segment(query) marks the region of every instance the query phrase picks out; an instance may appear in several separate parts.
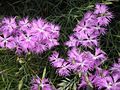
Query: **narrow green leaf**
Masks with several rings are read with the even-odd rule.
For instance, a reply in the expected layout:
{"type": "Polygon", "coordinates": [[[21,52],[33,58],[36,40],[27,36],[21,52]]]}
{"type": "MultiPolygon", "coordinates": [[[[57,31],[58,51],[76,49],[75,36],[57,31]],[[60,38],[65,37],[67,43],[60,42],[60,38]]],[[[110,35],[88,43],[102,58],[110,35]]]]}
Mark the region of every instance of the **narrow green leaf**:
{"type": "Polygon", "coordinates": [[[77,90],[76,82],[75,84],[74,82],[73,89],[73,90],[77,90]]]}
{"type": "Polygon", "coordinates": [[[22,90],[21,89],[23,85],[23,77],[19,82],[18,86],[18,90],[22,90]]]}
{"type": "Polygon", "coordinates": [[[102,2],[107,5],[109,5],[113,3],[109,1],[104,1],[106,2],[102,2]]]}
{"type": "Polygon", "coordinates": [[[46,67],[45,67],[43,72],[42,79],[46,78],[45,77],[46,71],[46,67]]]}

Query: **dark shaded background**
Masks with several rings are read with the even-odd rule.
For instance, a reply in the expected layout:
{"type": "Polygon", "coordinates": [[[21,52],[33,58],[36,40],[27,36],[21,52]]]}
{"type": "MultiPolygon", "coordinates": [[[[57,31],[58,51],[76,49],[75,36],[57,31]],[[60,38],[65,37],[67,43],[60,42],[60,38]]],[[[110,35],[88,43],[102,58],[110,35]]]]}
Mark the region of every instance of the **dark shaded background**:
{"type": "MultiPolygon", "coordinates": [[[[59,15],[67,12],[74,7],[82,6],[83,4],[83,6],[87,4],[87,5],[90,4],[103,1],[108,1],[106,0],[0,0],[0,15],[9,16],[29,16],[33,17],[40,16],[46,17],[52,15],[59,15]]],[[[112,5],[110,5],[110,6],[115,13],[116,11],[116,13],[119,18],[120,12],[120,1],[116,1],[112,0],[114,1],[112,5]]]]}

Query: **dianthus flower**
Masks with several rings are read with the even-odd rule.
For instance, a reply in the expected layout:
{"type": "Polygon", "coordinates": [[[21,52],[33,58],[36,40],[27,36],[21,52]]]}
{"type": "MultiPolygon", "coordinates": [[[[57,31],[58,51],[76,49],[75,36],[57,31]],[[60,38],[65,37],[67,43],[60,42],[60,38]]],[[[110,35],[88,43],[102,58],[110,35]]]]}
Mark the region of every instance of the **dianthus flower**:
{"type": "Polygon", "coordinates": [[[120,80],[119,82],[120,77],[119,74],[109,74],[111,73],[105,70],[101,70],[97,73],[96,71],[97,75],[96,73],[95,76],[92,82],[93,82],[93,84],[97,87],[98,87],[99,90],[104,90],[102,89],[109,90],[119,90],[120,86],[120,80]]]}
{"type": "Polygon", "coordinates": [[[61,58],[59,58],[59,53],[57,52],[52,52],[54,53],[50,56],[52,57],[49,57],[49,60],[54,68],[58,69],[56,70],[59,75],[62,76],[69,76],[70,74],[70,69],[71,71],[70,66],[70,64],[68,62],[61,58]]]}
{"type": "Polygon", "coordinates": [[[71,67],[72,68],[74,72],[80,72],[84,73],[88,71],[88,70],[92,70],[94,68],[95,60],[93,58],[93,54],[92,56],[91,52],[88,51],[80,52],[76,49],[75,48],[71,50],[68,52],[69,59],[68,57],[68,62],[70,63],[71,67]]]}
{"type": "Polygon", "coordinates": [[[111,70],[113,74],[119,74],[120,76],[120,57],[118,60],[118,63],[114,63],[110,70],[111,70]]]}
{"type": "Polygon", "coordinates": [[[1,24],[2,22],[2,28],[1,26],[2,30],[3,31],[7,31],[5,32],[12,33],[15,29],[16,31],[17,26],[16,19],[16,17],[11,17],[7,18],[3,18],[1,24]]]}
{"type": "Polygon", "coordinates": [[[28,18],[29,17],[25,18],[24,18],[20,20],[19,20],[18,24],[19,26],[19,30],[24,31],[28,30],[31,26],[31,24],[28,18]]]}
{"type": "Polygon", "coordinates": [[[104,51],[99,48],[95,48],[95,53],[93,57],[95,60],[95,64],[98,66],[102,64],[100,63],[103,63],[106,59],[107,61],[107,55],[104,51]]]}
{"type": "Polygon", "coordinates": [[[97,16],[98,23],[101,25],[106,25],[104,26],[108,25],[111,20],[112,17],[113,19],[113,17],[112,13],[108,11],[109,9],[106,5],[102,4],[96,4],[95,11],[94,12],[97,16]]]}
{"type": "Polygon", "coordinates": [[[7,32],[6,31],[1,34],[3,35],[0,35],[0,47],[5,48],[13,49],[15,46],[15,42],[13,36],[12,36],[7,32]]]}
{"type": "Polygon", "coordinates": [[[31,82],[32,86],[31,85],[31,90],[54,90],[56,89],[52,89],[54,88],[50,85],[49,80],[44,78],[45,79],[41,79],[38,77],[35,78],[34,76],[31,82]]]}

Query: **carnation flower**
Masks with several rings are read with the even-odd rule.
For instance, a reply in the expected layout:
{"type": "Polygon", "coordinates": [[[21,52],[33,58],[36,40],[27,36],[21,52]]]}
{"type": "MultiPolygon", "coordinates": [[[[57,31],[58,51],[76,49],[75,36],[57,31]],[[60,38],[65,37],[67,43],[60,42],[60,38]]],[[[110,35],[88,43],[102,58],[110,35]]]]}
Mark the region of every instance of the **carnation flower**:
{"type": "Polygon", "coordinates": [[[71,68],[70,70],[70,64],[68,62],[61,58],[59,58],[59,53],[57,52],[52,52],[54,53],[50,56],[52,57],[49,57],[49,60],[54,68],[58,69],[56,70],[59,75],[62,76],[69,76],[71,68]]]}
{"type": "MultiPolygon", "coordinates": [[[[53,23],[49,23],[49,27],[48,30],[52,37],[53,38],[58,38],[59,36],[60,26],[52,24],[53,23]]],[[[48,37],[49,37],[49,36],[48,35],[48,37]]]]}
{"type": "Polygon", "coordinates": [[[60,58],[59,57],[59,53],[55,51],[56,52],[52,52],[54,53],[50,56],[52,57],[49,57],[49,59],[52,65],[57,68],[62,66],[62,65],[64,61],[64,59],[60,58]]]}
{"type": "Polygon", "coordinates": [[[118,59],[118,63],[114,63],[110,70],[111,70],[113,74],[117,74],[120,75],[120,59],[118,59]]]}
{"type": "Polygon", "coordinates": [[[91,29],[90,25],[91,27],[91,23],[90,22],[86,22],[84,19],[82,20],[78,23],[76,27],[73,31],[84,33],[88,33],[86,32],[89,31],[91,29]]]}
{"type": "Polygon", "coordinates": [[[94,28],[90,31],[92,31],[92,35],[99,36],[102,34],[103,36],[105,34],[107,29],[104,27],[103,27],[97,23],[95,23],[92,27],[94,28]]]}
{"type": "Polygon", "coordinates": [[[15,22],[16,17],[11,17],[9,18],[3,18],[2,23],[2,27],[1,27],[3,31],[5,31],[9,33],[12,33],[17,27],[16,20],[15,22]]]}
{"type": "Polygon", "coordinates": [[[73,49],[68,51],[68,62],[70,63],[70,67],[74,72],[78,72],[85,73],[89,70],[90,70],[94,69],[95,59],[94,61],[93,54],[92,53],[88,51],[80,52],[78,49],[74,48],[73,49]]]}
{"type": "Polygon", "coordinates": [[[83,52],[81,53],[76,57],[76,59],[73,59],[73,61],[71,62],[71,66],[74,67],[73,70],[78,72],[82,72],[83,73],[87,72],[88,70],[92,70],[94,68],[94,60],[90,52],[83,52]],[[72,63],[73,62],[73,63],[72,63]]]}
{"type": "Polygon", "coordinates": [[[70,60],[74,60],[78,59],[78,57],[80,54],[81,53],[80,50],[79,50],[76,48],[71,48],[73,49],[69,50],[67,54],[68,54],[69,59],[70,63],[71,62],[73,61],[70,61],[70,60]]]}
{"type": "Polygon", "coordinates": [[[85,36],[84,34],[85,37],[81,39],[79,39],[79,43],[84,46],[87,47],[98,46],[98,40],[95,35],[90,35],[90,36],[86,34],[85,36]]]}
{"type": "Polygon", "coordinates": [[[70,75],[71,67],[70,69],[70,64],[67,62],[62,62],[64,63],[60,66],[62,67],[57,68],[57,71],[60,76],[69,76],[70,75]]]}
{"type": "Polygon", "coordinates": [[[107,55],[104,51],[99,48],[95,48],[95,55],[93,57],[95,60],[96,65],[98,66],[102,63],[107,59],[107,55]]]}
{"type": "Polygon", "coordinates": [[[36,34],[40,39],[44,39],[48,37],[49,36],[49,32],[47,31],[49,27],[48,23],[40,18],[41,19],[35,20],[33,20],[32,24],[32,28],[31,29],[36,32],[36,34]]]}
{"type": "Polygon", "coordinates": [[[60,45],[59,44],[57,40],[58,39],[53,38],[50,38],[45,41],[47,42],[46,47],[48,47],[49,49],[52,48],[54,46],[60,45]]]}
{"type": "Polygon", "coordinates": [[[96,4],[95,10],[94,13],[98,16],[97,19],[99,24],[102,25],[106,25],[104,26],[109,25],[107,24],[111,21],[111,17],[112,19],[113,17],[112,13],[108,11],[108,7],[106,5],[102,4],[96,4]]]}
{"type": "Polygon", "coordinates": [[[19,45],[21,46],[23,51],[28,52],[28,51],[32,51],[32,50],[35,46],[36,41],[37,43],[37,37],[32,31],[28,30],[25,32],[21,32],[20,36],[16,36],[19,38],[15,38],[19,40],[17,40],[19,45]]]}
{"type": "Polygon", "coordinates": [[[27,31],[31,26],[31,24],[27,16],[26,18],[24,18],[20,20],[19,20],[18,24],[21,31],[25,31],[26,30],[27,31]]]}
{"type": "Polygon", "coordinates": [[[31,90],[56,90],[54,89],[53,88],[50,84],[48,80],[48,79],[43,78],[45,79],[41,79],[38,77],[35,78],[34,76],[31,82],[32,86],[31,85],[31,90]]]}
{"type": "Polygon", "coordinates": [[[9,35],[5,30],[5,33],[4,31],[0,37],[0,47],[4,48],[13,49],[15,46],[15,41],[13,37],[14,36],[9,35]]]}
{"type": "Polygon", "coordinates": [[[69,46],[67,47],[72,47],[79,46],[77,44],[78,40],[73,36],[71,35],[69,38],[70,40],[66,42],[65,41],[65,45],[69,46]]]}
{"type": "Polygon", "coordinates": [[[94,82],[97,87],[101,90],[104,88],[106,89],[104,90],[119,90],[120,86],[120,81],[119,80],[120,78],[118,74],[114,75],[110,75],[112,76],[109,75],[104,77],[99,76],[97,77],[95,77],[94,82]]]}
{"type": "Polygon", "coordinates": [[[85,22],[89,24],[90,25],[91,24],[92,25],[96,19],[96,15],[92,12],[94,11],[88,11],[84,14],[84,18],[83,18],[85,22]]]}

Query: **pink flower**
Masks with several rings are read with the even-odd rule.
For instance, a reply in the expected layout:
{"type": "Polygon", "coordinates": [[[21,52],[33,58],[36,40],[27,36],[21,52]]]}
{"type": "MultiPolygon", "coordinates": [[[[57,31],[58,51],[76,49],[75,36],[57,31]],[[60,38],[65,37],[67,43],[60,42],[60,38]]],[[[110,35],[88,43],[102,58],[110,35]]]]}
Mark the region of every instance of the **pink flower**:
{"type": "Polygon", "coordinates": [[[97,66],[101,65],[101,63],[103,63],[106,59],[107,61],[107,54],[99,48],[95,48],[95,55],[93,57],[95,60],[95,62],[97,66]]]}
{"type": "Polygon", "coordinates": [[[65,60],[61,58],[59,58],[59,53],[55,51],[54,51],[52,55],[51,56],[50,58],[49,56],[49,61],[50,61],[53,67],[57,68],[61,67],[65,60]]]}
{"type": "Polygon", "coordinates": [[[118,63],[114,63],[110,70],[111,70],[113,74],[117,74],[120,75],[120,59],[118,59],[118,63]]]}
{"type": "Polygon", "coordinates": [[[70,69],[70,64],[67,62],[62,62],[64,63],[60,66],[62,67],[57,68],[57,71],[60,76],[69,76],[70,75],[71,67],[70,69]]]}
{"type": "Polygon", "coordinates": [[[56,70],[59,75],[62,76],[69,76],[70,74],[70,69],[71,71],[70,66],[70,64],[68,62],[61,58],[59,58],[59,53],[55,52],[52,52],[54,53],[50,56],[52,57],[49,57],[49,60],[54,68],[58,69],[56,70]]]}
{"type": "Polygon", "coordinates": [[[65,41],[65,45],[67,45],[69,47],[74,47],[79,45],[77,43],[78,41],[75,37],[71,35],[69,38],[70,40],[66,42],[65,41]]]}
{"type": "Polygon", "coordinates": [[[77,49],[73,48],[73,49],[69,51],[68,55],[69,57],[68,61],[70,64],[70,68],[75,72],[80,72],[84,73],[88,71],[89,70],[90,70],[94,69],[94,65],[95,61],[93,58],[93,56],[89,51],[79,52],[77,49]]]}
{"type": "Polygon", "coordinates": [[[112,13],[108,11],[108,7],[104,4],[96,4],[95,10],[94,13],[98,16],[97,19],[99,24],[101,25],[105,25],[105,26],[109,24],[109,23],[113,17],[112,13]]]}
{"type": "Polygon", "coordinates": [[[48,23],[40,18],[41,19],[36,20],[32,20],[34,21],[30,24],[32,24],[32,29],[31,27],[32,31],[34,31],[36,34],[40,39],[44,39],[48,37],[49,36],[49,32],[47,31],[49,27],[48,23]]]}
{"type": "Polygon", "coordinates": [[[3,24],[2,27],[3,31],[5,31],[9,33],[12,33],[15,29],[16,31],[17,25],[15,19],[16,21],[16,17],[11,17],[9,18],[3,18],[2,23],[3,24]]]}
{"type": "Polygon", "coordinates": [[[31,24],[29,20],[28,21],[28,17],[24,18],[20,20],[19,21],[18,23],[20,30],[25,31],[26,30],[27,31],[31,26],[31,24]]]}
{"type": "Polygon", "coordinates": [[[31,85],[31,90],[40,90],[38,89],[45,90],[54,90],[52,86],[50,84],[48,80],[48,79],[43,78],[45,79],[41,79],[38,77],[35,78],[34,76],[31,82],[32,86],[31,85]]]}
{"type": "Polygon", "coordinates": [[[15,42],[14,38],[7,33],[8,32],[3,32],[3,33],[0,37],[0,47],[5,48],[13,49],[15,46],[15,42]],[[3,35],[3,36],[2,37],[2,35],[3,35]]]}

